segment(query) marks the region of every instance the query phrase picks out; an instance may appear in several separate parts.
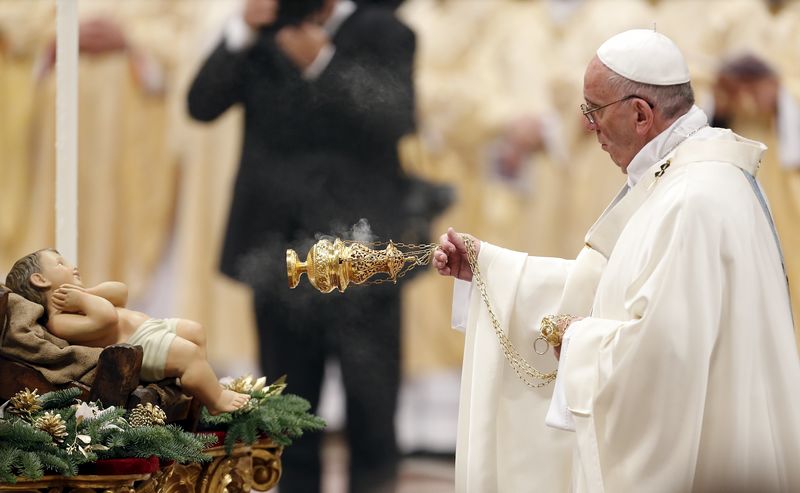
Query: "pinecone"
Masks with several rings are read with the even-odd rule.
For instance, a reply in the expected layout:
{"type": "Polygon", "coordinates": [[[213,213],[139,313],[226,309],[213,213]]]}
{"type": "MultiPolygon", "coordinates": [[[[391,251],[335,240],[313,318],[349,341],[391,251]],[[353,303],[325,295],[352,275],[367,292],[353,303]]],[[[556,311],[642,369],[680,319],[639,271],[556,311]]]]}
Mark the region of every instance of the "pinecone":
{"type": "Polygon", "coordinates": [[[138,404],[130,413],[128,420],[131,427],[139,427],[159,425],[165,425],[166,414],[158,406],[148,402],[146,405],[138,404]]]}
{"type": "Polygon", "coordinates": [[[37,390],[30,391],[27,387],[25,390],[17,392],[10,400],[9,412],[19,415],[25,415],[30,416],[41,410],[41,406],[38,399],[37,390]]]}
{"type": "Polygon", "coordinates": [[[65,421],[61,418],[60,414],[53,414],[48,411],[42,416],[36,419],[33,426],[38,429],[46,432],[51,435],[51,436],[56,443],[62,443],[67,434],[65,421]]]}

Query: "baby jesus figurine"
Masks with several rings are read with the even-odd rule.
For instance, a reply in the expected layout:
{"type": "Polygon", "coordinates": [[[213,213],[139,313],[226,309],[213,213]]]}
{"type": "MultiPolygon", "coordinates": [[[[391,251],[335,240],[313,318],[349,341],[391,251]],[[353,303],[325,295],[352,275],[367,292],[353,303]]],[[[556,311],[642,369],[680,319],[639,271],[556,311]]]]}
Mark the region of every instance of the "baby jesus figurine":
{"type": "Polygon", "coordinates": [[[164,378],[177,377],[185,391],[202,402],[212,415],[237,410],[248,402],[249,396],[222,387],[206,358],[204,329],[199,323],[189,320],[173,318],[165,319],[152,318],[143,313],[124,308],[127,302],[127,286],[119,282],[105,282],[89,288],[83,286],[78,269],[69,264],[55,249],[43,249],[26,256],[16,262],[7,276],[6,284],[12,291],[45,308],[41,323],[53,334],[72,344],[97,347],[105,347],[119,342],[143,346],[143,359],[140,378],[145,381],[157,381],[164,378]]]}

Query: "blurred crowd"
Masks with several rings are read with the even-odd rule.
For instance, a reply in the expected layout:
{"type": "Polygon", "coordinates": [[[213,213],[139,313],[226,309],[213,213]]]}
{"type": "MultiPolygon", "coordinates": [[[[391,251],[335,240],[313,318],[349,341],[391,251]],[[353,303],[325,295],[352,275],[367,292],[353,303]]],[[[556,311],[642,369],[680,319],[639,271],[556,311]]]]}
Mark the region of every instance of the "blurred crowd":
{"type": "MultiPolygon", "coordinates": [[[[431,240],[450,225],[489,241],[536,254],[571,258],[581,249],[585,232],[625,180],[586,129],[580,111],[584,67],[602,41],[625,29],[650,27],[673,38],[688,58],[698,104],[720,125],[770,146],[759,172],[783,245],[795,316],[800,313],[800,115],[800,0],[410,0],[384,2],[417,35],[414,73],[417,130],[399,142],[401,165],[407,174],[454,188],[456,200],[430,227],[431,240]]],[[[85,279],[118,279],[129,283],[132,300],[165,305],[163,312],[200,321],[208,330],[210,359],[222,374],[256,368],[258,345],[249,289],[219,274],[219,261],[234,179],[242,148],[243,122],[241,109],[235,107],[208,125],[192,121],[186,110],[187,92],[201,64],[219,42],[227,19],[243,9],[239,0],[80,0],[79,149],[79,265],[85,279]]],[[[0,0],[0,272],[26,253],[54,243],[55,3],[49,0],[0,0]]],[[[449,329],[452,283],[430,272],[403,284],[402,325],[403,378],[420,382],[435,374],[458,374],[464,337],[449,329]]]]}

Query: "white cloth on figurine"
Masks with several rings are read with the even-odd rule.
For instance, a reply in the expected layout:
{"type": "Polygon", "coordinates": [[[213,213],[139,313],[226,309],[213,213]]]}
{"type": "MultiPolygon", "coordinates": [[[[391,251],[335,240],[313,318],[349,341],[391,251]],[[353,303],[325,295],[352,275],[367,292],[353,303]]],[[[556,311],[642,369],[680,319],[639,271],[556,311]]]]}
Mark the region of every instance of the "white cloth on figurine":
{"type": "Polygon", "coordinates": [[[155,382],[165,378],[166,362],[170,347],[177,336],[176,330],[180,319],[176,318],[157,319],[151,318],[142,323],[125,343],[132,345],[140,345],[143,349],[143,357],[140,374],[142,380],[148,382],[155,382]]]}
{"type": "Polygon", "coordinates": [[[618,34],[610,38],[598,48],[597,55],[601,62],[616,73],[636,82],[657,85],[672,85],[685,83],[690,81],[688,66],[680,50],[672,40],[662,34],[650,29],[633,29],[618,34]]]}

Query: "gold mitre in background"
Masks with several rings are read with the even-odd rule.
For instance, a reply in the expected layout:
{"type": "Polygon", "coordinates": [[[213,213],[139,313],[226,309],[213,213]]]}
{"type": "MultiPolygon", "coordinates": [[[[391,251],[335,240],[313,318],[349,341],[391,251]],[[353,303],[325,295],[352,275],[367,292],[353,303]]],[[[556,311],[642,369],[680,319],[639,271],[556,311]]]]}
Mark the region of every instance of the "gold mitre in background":
{"type": "Polygon", "coordinates": [[[294,288],[298,285],[301,275],[306,273],[311,284],[319,291],[327,293],[336,288],[342,293],[349,284],[377,284],[385,282],[394,282],[409,270],[419,265],[428,264],[437,245],[418,245],[389,242],[385,243],[365,243],[336,239],[332,242],[327,239],[323,239],[314,244],[309,251],[305,262],[300,261],[296,252],[287,248],[286,257],[289,288],[294,288]],[[371,248],[386,245],[384,249],[380,250],[371,248]],[[377,277],[368,282],[373,276],[377,277]]]}

